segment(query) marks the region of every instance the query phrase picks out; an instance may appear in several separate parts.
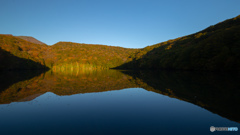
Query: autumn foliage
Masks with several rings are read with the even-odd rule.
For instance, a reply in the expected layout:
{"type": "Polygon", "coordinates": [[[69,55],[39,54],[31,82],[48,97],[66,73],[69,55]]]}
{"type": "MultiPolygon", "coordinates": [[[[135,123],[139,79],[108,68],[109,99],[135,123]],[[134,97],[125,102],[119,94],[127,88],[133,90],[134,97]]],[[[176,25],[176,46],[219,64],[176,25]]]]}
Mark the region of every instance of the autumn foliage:
{"type": "Polygon", "coordinates": [[[116,47],[103,45],[99,45],[83,44],[67,42],[60,42],[50,46],[43,44],[39,44],[33,43],[11,35],[0,35],[0,49],[2,50],[0,54],[0,61],[2,64],[0,67],[2,69],[19,69],[16,63],[19,63],[18,60],[14,61],[14,60],[9,61],[10,55],[16,57],[27,60],[33,63],[37,63],[42,66],[29,65],[25,62],[21,62],[23,69],[32,69],[30,68],[38,69],[46,67],[51,68],[55,71],[74,70],[78,70],[83,68],[91,70],[96,69],[103,69],[116,67],[121,65],[132,60],[130,56],[134,54],[138,49],[128,49],[120,47],[116,47]],[[3,51],[8,53],[9,54],[3,53],[3,51]],[[13,65],[10,68],[9,65],[13,65]]]}
{"type": "Polygon", "coordinates": [[[220,71],[240,71],[240,16],[225,21],[209,27],[197,33],[164,42],[143,48],[134,56],[134,60],[117,68],[132,69],[153,69],[192,70],[220,71]]]}
{"type": "Polygon", "coordinates": [[[186,36],[160,43],[140,49],[131,49],[102,45],[84,44],[68,42],[59,42],[51,46],[45,44],[30,37],[17,37],[10,35],[0,35],[0,62],[1,64],[0,69],[31,69],[50,68],[54,71],[72,71],[82,69],[90,70],[111,68],[128,69],[157,69],[190,70],[222,71],[240,71],[240,16],[236,17],[209,27],[199,32],[186,36]]]}

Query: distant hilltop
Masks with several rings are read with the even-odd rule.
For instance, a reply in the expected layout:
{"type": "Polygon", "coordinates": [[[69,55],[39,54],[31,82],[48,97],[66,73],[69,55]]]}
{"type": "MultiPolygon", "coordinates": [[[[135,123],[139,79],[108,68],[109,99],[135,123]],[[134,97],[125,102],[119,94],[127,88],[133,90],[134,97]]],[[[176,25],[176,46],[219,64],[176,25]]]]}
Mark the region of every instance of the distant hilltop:
{"type": "Polygon", "coordinates": [[[14,36],[11,34],[0,34],[0,36],[3,35],[10,36],[14,36]]]}
{"type": "MultiPolygon", "coordinates": [[[[14,36],[14,37],[20,38],[24,40],[28,41],[32,43],[38,44],[42,44],[46,45],[46,44],[40,41],[33,37],[29,36],[14,36]]],[[[1,35],[6,36],[13,36],[12,34],[0,34],[1,37],[1,35]]]]}
{"type": "Polygon", "coordinates": [[[38,40],[32,37],[24,36],[13,36],[9,34],[0,34],[0,70],[7,69],[29,69],[50,68],[54,70],[69,71],[83,68],[92,70],[93,69],[111,68],[122,69],[156,69],[185,70],[210,71],[240,71],[240,14],[239,16],[232,18],[211,26],[201,31],[196,33],[153,45],[140,49],[134,49],[102,45],[84,44],[68,42],[59,42],[51,46],[49,46],[38,40]]]}
{"type": "Polygon", "coordinates": [[[36,44],[46,44],[38,40],[33,37],[29,36],[15,36],[17,37],[25,40],[36,44]]]}

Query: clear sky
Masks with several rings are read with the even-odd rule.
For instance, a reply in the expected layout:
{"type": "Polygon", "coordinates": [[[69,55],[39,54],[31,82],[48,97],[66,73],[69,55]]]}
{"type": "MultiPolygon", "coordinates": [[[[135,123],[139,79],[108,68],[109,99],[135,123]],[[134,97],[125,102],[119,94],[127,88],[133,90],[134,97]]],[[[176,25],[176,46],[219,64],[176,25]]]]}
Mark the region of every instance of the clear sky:
{"type": "Polygon", "coordinates": [[[125,47],[130,48],[140,48],[183,36],[191,34],[206,28],[206,27],[236,16],[240,14],[240,0],[0,0],[0,34],[12,34],[17,36],[21,35],[34,37],[50,46],[60,41],[68,41],[80,43],[100,44],[125,47]]]}

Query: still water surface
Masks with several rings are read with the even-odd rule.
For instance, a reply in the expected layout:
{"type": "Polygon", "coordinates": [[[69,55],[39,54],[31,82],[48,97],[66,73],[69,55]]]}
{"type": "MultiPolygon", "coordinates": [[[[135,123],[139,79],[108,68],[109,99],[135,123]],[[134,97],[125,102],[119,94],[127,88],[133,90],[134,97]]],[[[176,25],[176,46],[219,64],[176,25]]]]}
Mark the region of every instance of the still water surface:
{"type": "Polygon", "coordinates": [[[239,92],[238,76],[218,75],[208,73],[170,72],[123,72],[111,70],[105,71],[84,71],[76,73],[54,73],[50,72],[44,73],[29,73],[24,72],[18,73],[2,73],[1,89],[0,94],[0,124],[1,134],[6,135],[41,135],[46,134],[57,135],[64,134],[68,135],[91,134],[171,134],[239,134],[239,131],[235,132],[210,132],[210,126],[221,127],[236,127],[240,128],[239,109],[239,92]],[[10,83],[7,79],[14,76],[10,83]]]}

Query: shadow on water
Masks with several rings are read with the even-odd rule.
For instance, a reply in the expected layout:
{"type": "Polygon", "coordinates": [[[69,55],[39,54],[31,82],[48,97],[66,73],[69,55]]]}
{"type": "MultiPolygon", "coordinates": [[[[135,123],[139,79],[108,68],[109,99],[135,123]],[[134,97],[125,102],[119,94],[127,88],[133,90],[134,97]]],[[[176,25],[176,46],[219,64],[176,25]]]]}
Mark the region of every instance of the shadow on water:
{"type": "Polygon", "coordinates": [[[29,101],[47,92],[51,92],[61,96],[66,95],[74,95],[72,94],[99,92],[115,90],[119,90],[127,88],[134,88],[138,87],[174,98],[189,102],[202,107],[210,111],[218,114],[234,121],[240,122],[240,111],[239,107],[240,99],[239,100],[240,93],[239,89],[240,87],[239,80],[240,80],[238,75],[220,74],[188,72],[178,72],[162,71],[158,72],[154,71],[128,71],[106,70],[100,71],[92,71],[62,72],[55,72],[49,71],[45,73],[29,72],[30,73],[22,72],[14,72],[1,74],[1,79],[0,104],[7,104],[12,102],[29,101]]]}
{"type": "Polygon", "coordinates": [[[210,111],[218,114],[222,116],[235,121],[240,122],[240,110],[239,105],[240,101],[239,96],[240,98],[240,76],[237,74],[214,73],[204,72],[186,72],[188,71],[182,72],[178,71],[174,72],[170,71],[137,71],[133,72],[127,71],[123,71],[123,73],[130,75],[134,78],[138,79],[147,84],[146,86],[140,86],[147,90],[153,91],[158,93],[189,102],[204,108],[210,111]]]}

